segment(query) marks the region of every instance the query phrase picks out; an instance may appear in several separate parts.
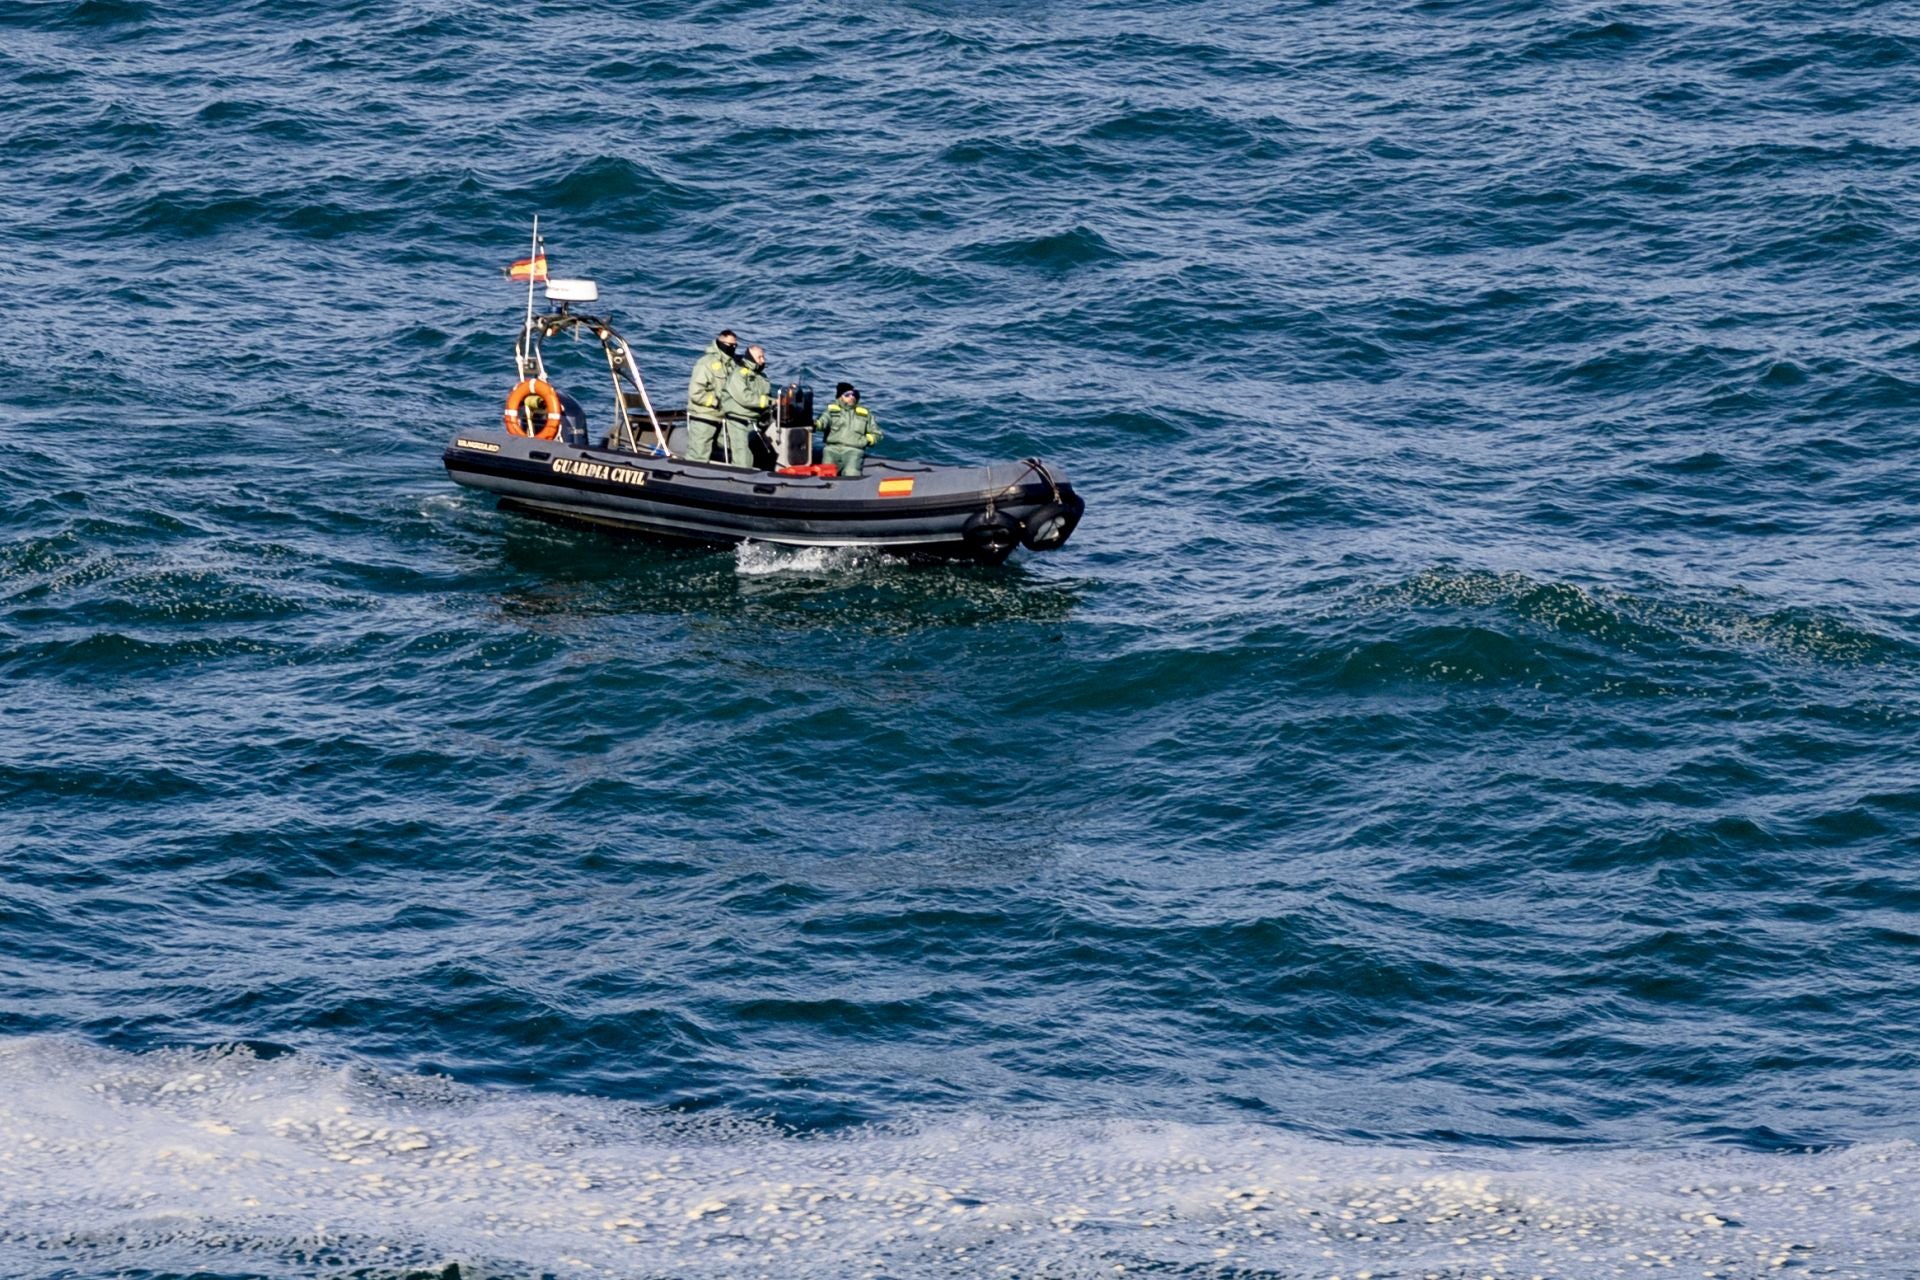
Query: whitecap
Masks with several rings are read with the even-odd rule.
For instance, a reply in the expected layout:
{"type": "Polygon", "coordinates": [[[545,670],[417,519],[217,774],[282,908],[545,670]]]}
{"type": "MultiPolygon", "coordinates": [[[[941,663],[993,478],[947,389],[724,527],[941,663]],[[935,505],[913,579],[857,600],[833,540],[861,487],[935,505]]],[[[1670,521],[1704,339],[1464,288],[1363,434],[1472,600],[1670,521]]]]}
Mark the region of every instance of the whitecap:
{"type": "Polygon", "coordinates": [[[245,1267],[270,1275],[459,1264],[467,1276],[1113,1276],[1117,1273],[1599,1277],[1646,1272],[1740,1278],[1792,1267],[1844,1278],[1912,1274],[1920,1267],[1920,1149],[1903,1142],[1811,1153],[1767,1154],[1727,1149],[1471,1149],[1325,1142],[1263,1126],[1117,1119],[943,1117],[828,1136],[798,1136],[749,1119],[681,1115],[593,1097],[494,1091],[289,1055],[265,1059],[243,1049],[128,1054],[50,1038],[0,1039],[0,1274],[106,1266],[245,1267]]]}

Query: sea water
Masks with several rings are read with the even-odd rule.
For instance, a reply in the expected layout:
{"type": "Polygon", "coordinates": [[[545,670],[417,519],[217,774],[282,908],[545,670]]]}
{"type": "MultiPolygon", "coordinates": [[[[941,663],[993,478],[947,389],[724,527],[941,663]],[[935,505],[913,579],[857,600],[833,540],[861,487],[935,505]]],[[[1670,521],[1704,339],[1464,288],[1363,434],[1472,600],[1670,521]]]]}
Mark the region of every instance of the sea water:
{"type": "MultiPolygon", "coordinates": [[[[894,4],[485,7],[87,0],[0,6],[0,221],[8,256],[0,409],[0,1273],[15,1277],[486,1276],[1894,1277],[1920,1271],[1914,1027],[1920,1020],[1920,467],[1919,24],[1895,4],[894,4]],[[766,345],[776,380],[860,385],[895,454],[953,463],[1044,456],[1090,504],[1069,546],[992,569],[812,550],[683,548],[536,523],[448,482],[438,455],[452,435],[497,423],[526,292],[501,278],[539,216],[555,274],[591,277],[663,406],[721,325],[766,345]]],[[[604,427],[610,391],[596,349],[555,346],[550,368],[604,427]]]]}

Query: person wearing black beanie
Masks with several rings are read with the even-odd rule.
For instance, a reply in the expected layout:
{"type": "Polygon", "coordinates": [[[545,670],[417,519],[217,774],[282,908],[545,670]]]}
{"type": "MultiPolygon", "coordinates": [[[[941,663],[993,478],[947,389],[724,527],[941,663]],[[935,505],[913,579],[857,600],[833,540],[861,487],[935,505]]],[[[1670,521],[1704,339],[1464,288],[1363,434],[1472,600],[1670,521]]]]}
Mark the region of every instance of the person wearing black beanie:
{"type": "Polygon", "coordinates": [[[851,383],[837,383],[835,401],[816,419],[815,428],[824,431],[823,460],[836,466],[841,477],[860,478],[865,450],[885,437],[877,419],[859,402],[860,393],[851,383]]]}

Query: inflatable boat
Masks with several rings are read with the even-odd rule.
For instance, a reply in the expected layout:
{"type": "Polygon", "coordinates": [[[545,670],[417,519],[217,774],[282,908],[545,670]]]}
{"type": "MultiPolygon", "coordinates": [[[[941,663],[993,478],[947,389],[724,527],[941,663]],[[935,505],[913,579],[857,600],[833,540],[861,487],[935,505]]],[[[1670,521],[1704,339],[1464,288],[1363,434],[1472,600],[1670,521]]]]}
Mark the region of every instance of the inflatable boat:
{"type": "Polygon", "coordinates": [[[1069,540],[1084,511],[1084,502],[1060,471],[1036,458],[978,466],[941,465],[867,455],[860,477],[841,477],[820,460],[813,433],[811,391],[796,384],[778,392],[768,426],[752,436],[753,457],[732,462],[688,460],[684,412],[655,409],[629,347],[606,318],[575,312],[574,305],[598,301],[593,281],[553,279],[547,282],[548,313],[529,316],[514,347],[519,378],[497,426],[459,432],[442,454],[454,482],[496,494],[504,508],[553,519],[713,544],[753,541],[801,547],[849,547],[910,556],[936,556],[999,564],[1021,545],[1036,552],[1057,550],[1069,540]],[[614,393],[606,429],[596,432],[579,400],[550,381],[542,346],[561,335],[597,341],[614,393]]]}

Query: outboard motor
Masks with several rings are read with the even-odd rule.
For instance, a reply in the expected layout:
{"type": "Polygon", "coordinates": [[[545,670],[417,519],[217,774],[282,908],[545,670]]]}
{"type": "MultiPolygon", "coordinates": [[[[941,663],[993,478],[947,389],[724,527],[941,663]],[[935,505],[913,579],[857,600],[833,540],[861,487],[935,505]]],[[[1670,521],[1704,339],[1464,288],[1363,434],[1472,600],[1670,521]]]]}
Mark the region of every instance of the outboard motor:
{"type": "Polygon", "coordinates": [[[795,383],[781,389],[775,401],[772,434],[776,468],[808,465],[812,463],[813,403],[813,390],[795,383]]]}

